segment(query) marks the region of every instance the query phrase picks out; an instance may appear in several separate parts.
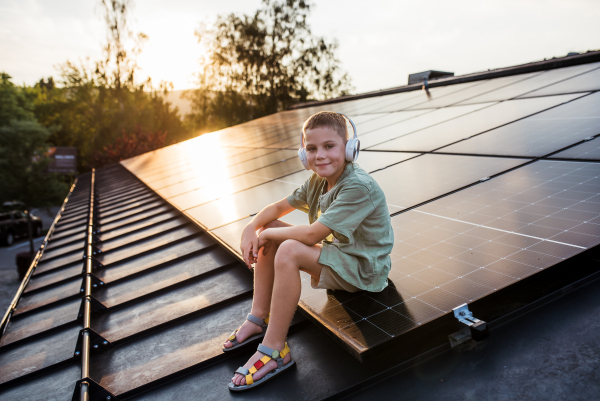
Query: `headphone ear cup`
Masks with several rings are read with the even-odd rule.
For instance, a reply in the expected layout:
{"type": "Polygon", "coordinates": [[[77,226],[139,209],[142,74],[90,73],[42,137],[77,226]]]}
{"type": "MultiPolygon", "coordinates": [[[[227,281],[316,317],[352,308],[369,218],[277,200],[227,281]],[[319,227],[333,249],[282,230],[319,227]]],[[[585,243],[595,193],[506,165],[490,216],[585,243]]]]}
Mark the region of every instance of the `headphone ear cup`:
{"type": "Polygon", "coordinates": [[[352,161],[352,162],[356,161],[358,157],[359,149],[360,144],[358,139],[349,139],[346,144],[346,150],[345,148],[346,157],[346,161],[352,161]]]}
{"type": "Polygon", "coordinates": [[[302,164],[305,168],[306,170],[310,170],[310,168],[307,160],[305,148],[303,147],[298,150],[298,155],[302,164]]]}

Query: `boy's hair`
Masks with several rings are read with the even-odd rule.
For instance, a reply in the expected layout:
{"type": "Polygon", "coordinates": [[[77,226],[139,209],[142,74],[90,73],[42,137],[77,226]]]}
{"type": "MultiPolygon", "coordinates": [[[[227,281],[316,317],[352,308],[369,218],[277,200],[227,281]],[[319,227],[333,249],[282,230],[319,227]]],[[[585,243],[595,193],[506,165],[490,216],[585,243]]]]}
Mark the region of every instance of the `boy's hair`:
{"type": "Polygon", "coordinates": [[[333,130],[344,140],[344,144],[348,139],[348,133],[346,119],[339,113],[328,111],[322,111],[313,115],[307,119],[303,126],[303,134],[306,135],[306,130],[325,127],[333,130]]]}

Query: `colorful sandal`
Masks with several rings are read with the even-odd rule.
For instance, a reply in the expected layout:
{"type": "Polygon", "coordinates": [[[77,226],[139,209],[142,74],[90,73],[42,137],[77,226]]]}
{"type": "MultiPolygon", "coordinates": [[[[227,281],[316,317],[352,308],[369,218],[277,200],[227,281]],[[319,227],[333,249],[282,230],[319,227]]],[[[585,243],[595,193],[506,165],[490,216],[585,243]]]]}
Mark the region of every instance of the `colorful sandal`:
{"type": "Polygon", "coordinates": [[[286,341],[283,351],[274,350],[262,344],[262,343],[258,345],[258,351],[265,355],[249,369],[242,367],[238,368],[235,372],[245,376],[246,380],[246,385],[236,386],[233,382],[229,382],[228,387],[230,391],[245,391],[264,383],[279,374],[291,367],[296,363],[292,358],[287,364],[284,364],[284,358],[290,351],[290,350],[286,341]],[[272,359],[277,362],[277,368],[273,369],[263,377],[257,381],[253,381],[253,375],[259,369],[269,362],[272,359]]]}
{"type": "Polygon", "coordinates": [[[232,344],[232,346],[228,348],[224,347],[222,348],[223,352],[227,352],[233,350],[242,346],[251,341],[264,337],[266,332],[269,320],[269,315],[264,320],[257,317],[251,314],[248,314],[247,319],[253,323],[259,325],[262,329],[262,333],[256,334],[247,338],[247,339],[242,342],[238,342],[236,335],[239,329],[239,328],[234,331],[228,339],[232,344]]]}

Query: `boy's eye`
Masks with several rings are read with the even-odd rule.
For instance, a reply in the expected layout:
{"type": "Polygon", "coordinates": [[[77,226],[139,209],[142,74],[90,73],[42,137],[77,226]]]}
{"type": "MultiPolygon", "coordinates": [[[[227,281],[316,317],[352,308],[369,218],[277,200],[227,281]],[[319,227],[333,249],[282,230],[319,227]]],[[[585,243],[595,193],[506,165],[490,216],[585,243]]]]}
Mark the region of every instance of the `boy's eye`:
{"type": "Polygon", "coordinates": [[[309,152],[312,152],[316,150],[316,148],[312,147],[308,147],[305,149],[309,152]]]}
{"type": "Polygon", "coordinates": [[[326,147],[327,148],[329,149],[333,147],[335,145],[331,144],[327,144],[326,147]]]}

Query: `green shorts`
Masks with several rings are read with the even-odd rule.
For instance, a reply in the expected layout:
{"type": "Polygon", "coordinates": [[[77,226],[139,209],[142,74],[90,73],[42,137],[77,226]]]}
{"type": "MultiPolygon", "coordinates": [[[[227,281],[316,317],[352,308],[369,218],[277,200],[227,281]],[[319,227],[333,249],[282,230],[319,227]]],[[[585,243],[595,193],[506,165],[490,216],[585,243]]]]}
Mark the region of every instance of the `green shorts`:
{"type": "Polygon", "coordinates": [[[360,291],[360,289],[349,283],[345,281],[332,269],[326,265],[322,265],[322,268],[319,281],[318,281],[313,277],[311,277],[311,287],[315,289],[321,289],[344,290],[350,292],[355,292],[360,291]]]}

